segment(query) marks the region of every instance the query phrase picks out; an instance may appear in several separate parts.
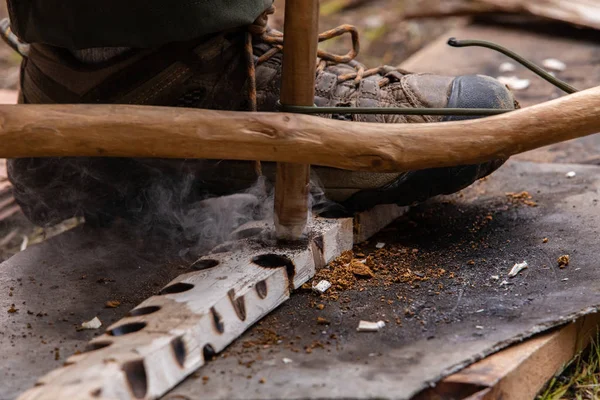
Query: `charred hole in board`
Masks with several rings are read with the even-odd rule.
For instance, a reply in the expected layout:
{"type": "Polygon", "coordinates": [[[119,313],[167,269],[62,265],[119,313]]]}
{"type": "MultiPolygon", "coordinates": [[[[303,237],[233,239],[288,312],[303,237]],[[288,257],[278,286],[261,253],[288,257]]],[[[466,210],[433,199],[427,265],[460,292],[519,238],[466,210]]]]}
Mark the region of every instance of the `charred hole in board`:
{"type": "Polygon", "coordinates": [[[192,264],[192,269],[197,271],[209,269],[217,266],[221,263],[217,260],[213,259],[203,259],[197,261],[192,264]]]}
{"type": "Polygon", "coordinates": [[[218,313],[214,307],[211,307],[210,311],[213,318],[213,324],[217,332],[221,334],[224,332],[224,326],[222,317],[220,313],[218,313]]]}
{"type": "Polygon", "coordinates": [[[255,285],[255,289],[260,299],[263,299],[267,297],[268,293],[268,288],[267,281],[265,280],[261,280],[255,285]]]}
{"type": "Polygon", "coordinates": [[[191,290],[195,286],[192,284],[182,282],[178,282],[178,283],[173,284],[166,287],[162,289],[159,293],[159,295],[171,294],[175,294],[185,292],[191,290]]]}
{"type": "Polygon", "coordinates": [[[314,243],[321,253],[323,253],[324,249],[324,240],[322,235],[317,235],[313,240],[314,243]]]}
{"type": "Polygon", "coordinates": [[[252,260],[253,263],[261,267],[266,268],[280,268],[285,267],[286,272],[289,283],[291,290],[293,287],[293,282],[295,274],[295,266],[292,260],[285,256],[274,254],[264,254],[254,257],[252,260]]]}
{"type": "Polygon", "coordinates": [[[185,360],[187,356],[187,352],[186,348],[185,343],[181,337],[176,337],[171,342],[171,347],[176,361],[179,366],[183,368],[185,363],[185,360]]]}
{"type": "Polygon", "coordinates": [[[134,309],[128,312],[127,317],[133,317],[147,315],[154,313],[160,310],[162,308],[159,306],[148,306],[146,307],[142,307],[134,309]]]}
{"type": "Polygon", "coordinates": [[[146,327],[146,322],[135,322],[133,323],[129,323],[119,326],[107,331],[107,334],[114,336],[121,336],[137,332],[141,330],[146,327]]]}
{"type": "Polygon", "coordinates": [[[236,232],[232,234],[232,240],[239,240],[253,237],[258,235],[262,233],[263,232],[263,228],[257,227],[253,227],[255,228],[249,228],[236,232]]]}
{"type": "Polygon", "coordinates": [[[203,348],[203,357],[205,362],[211,361],[211,360],[215,358],[216,354],[216,352],[211,344],[206,344],[203,348]]]}
{"type": "Polygon", "coordinates": [[[235,243],[228,243],[217,246],[212,250],[211,250],[209,254],[219,254],[228,252],[234,249],[236,245],[235,243]]]}
{"type": "Polygon", "coordinates": [[[228,296],[234,309],[236,313],[236,314],[241,321],[245,321],[246,317],[245,299],[243,295],[239,297],[236,298],[235,292],[233,288],[228,291],[228,296]]]}
{"type": "Polygon", "coordinates": [[[337,204],[327,204],[327,205],[319,208],[318,205],[316,212],[318,216],[322,218],[335,219],[345,218],[352,217],[353,213],[342,206],[337,204]]]}
{"type": "Polygon", "coordinates": [[[147,393],[148,384],[147,379],[146,369],[143,360],[137,360],[126,362],[122,367],[122,371],[124,372],[131,391],[135,398],[145,398],[147,393]]]}
{"type": "Polygon", "coordinates": [[[89,352],[99,350],[103,348],[105,348],[109,346],[114,342],[111,341],[98,341],[100,342],[96,342],[88,343],[84,349],[83,352],[89,352]]]}

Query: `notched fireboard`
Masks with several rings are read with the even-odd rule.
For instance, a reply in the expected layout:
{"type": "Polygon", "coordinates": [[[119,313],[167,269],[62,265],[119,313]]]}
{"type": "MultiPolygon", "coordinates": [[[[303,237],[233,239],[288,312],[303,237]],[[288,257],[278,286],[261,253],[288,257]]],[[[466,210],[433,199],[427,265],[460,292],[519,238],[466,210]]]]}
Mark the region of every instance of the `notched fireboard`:
{"type": "Polygon", "coordinates": [[[127,398],[138,399],[159,397],[216,355],[254,323],[289,298],[291,292],[303,284],[314,275],[315,270],[352,246],[352,221],[345,219],[334,220],[316,219],[312,224],[312,233],[306,241],[292,244],[282,244],[268,238],[263,229],[250,226],[238,229],[235,240],[221,245],[208,255],[192,263],[193,272],[179,276],[156,294],[129,312],[123,319],[108,327],[107,332],[91,341],[83,353],[71,356],[63,367],[50,372],[39,380],[37,385],[19,397],[19,399],[50,399],[76,397],[103,398],[127,398]]]}

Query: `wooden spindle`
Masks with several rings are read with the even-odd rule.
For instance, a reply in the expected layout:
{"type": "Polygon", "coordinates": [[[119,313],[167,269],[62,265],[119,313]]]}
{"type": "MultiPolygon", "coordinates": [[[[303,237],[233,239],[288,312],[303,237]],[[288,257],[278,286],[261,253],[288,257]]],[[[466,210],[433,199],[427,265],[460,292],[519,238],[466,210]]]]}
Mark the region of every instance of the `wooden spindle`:
{"type": "MultiPolygon", "coordinates": [[[[281,104],[292,105],[312,106],[314,102],[314,91],[318,33],[319,0],[286,0],[284,34],[285,42],[281,96],[281,104]]],[[[302,236],[307,223],[310,168],[309,164],[300,164],[278,163],[277,168],[277,174],[275,188],[275,226],[278,239],[289,240],[297,240],[302,236]]]]}

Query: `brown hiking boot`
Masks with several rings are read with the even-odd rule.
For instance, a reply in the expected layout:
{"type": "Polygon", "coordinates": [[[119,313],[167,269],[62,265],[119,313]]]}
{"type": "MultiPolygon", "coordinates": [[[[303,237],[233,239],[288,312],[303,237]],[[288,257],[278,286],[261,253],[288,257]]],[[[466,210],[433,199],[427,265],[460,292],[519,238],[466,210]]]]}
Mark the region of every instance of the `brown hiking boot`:
{"type": "MultiPolygon", "coordinates": [[[[267,27],[268,9],[248,30],[236,30],[149,50],[117,49],[108,61],[90,63],[82,62],[86,52],[73,52],[41,44],[31,44],[27,58],[23,61],[21,81],[21,103],[105,103],[155,105],[234,110],[275,111],[279,95],[282,55],[282,34],[267,27]],[[251,36],[254,52],[249,58],[244,45],[251,36]],[[248,67],[248,59],[253,61],[255,76],[248,67]]],[[[164,206],[162,200],[165,196],[179,204],[189,203],[207,194],[222,195],[248,188],[258,178],[254,161],[126,159],[78,158],[19,159],[9,160],[9,174],[15,188],[15,197],[28,217],[36,224],[47,225],[75,215],[84,215],[89,221],[110,219],[114,216],[137,217],[151,213],[164,206]],[[157,184],[161,193],[156,197],[157,184]]],[[[354,49],[345,57],[320,52],[316,80],[315,105],[340,107],[340,113],[327,117],[350,121],[400,123],[420,123],[458,120],[466,117],[444,117],[389,115],[346,115],[343,107],[363,106],[398,107],[496,108],[513,109],[516,103],[509,91],[493,78],[479,76],[448,77],[424,74],[411,74],[393,67],[367,69],[353,59],[358,51],[358,39],[352,27],[345,26],[324,34],[325,38],[349,31],[354,35],[354,49]]],[[[335,201],[342,210],[351,212],[386,203],[409,204],[437,195],[456,192],[501,166],[503,159],[484,164],[399,173],[378,173],[354,172],[315,166],[312,173],[323,188],[328,199],[335,201]]],[[[262,163],[262,171],[269,179],[275,175],[273,163],[262,163]]]]}

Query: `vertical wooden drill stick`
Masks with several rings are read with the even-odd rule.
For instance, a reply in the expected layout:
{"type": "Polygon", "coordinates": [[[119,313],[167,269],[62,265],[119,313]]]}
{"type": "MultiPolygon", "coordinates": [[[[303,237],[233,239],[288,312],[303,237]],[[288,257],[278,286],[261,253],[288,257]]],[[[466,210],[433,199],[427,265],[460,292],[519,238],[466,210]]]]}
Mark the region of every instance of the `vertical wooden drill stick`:
{"type": "MultiPolygon", "coordinates": [[[[314,89],[317,48],[319,5],[318,0],[286,0],[284,34],[285,40],[281,94],[281,104],[292,105],[312,106],[314,102],[314,89]]],[[[275,226],[278,239],[295,240],[301,237],[306,226],[308,214],[308,204],[310,165],[279,163],[277,167],[277,173],[275,189],[275,226]]]]}

